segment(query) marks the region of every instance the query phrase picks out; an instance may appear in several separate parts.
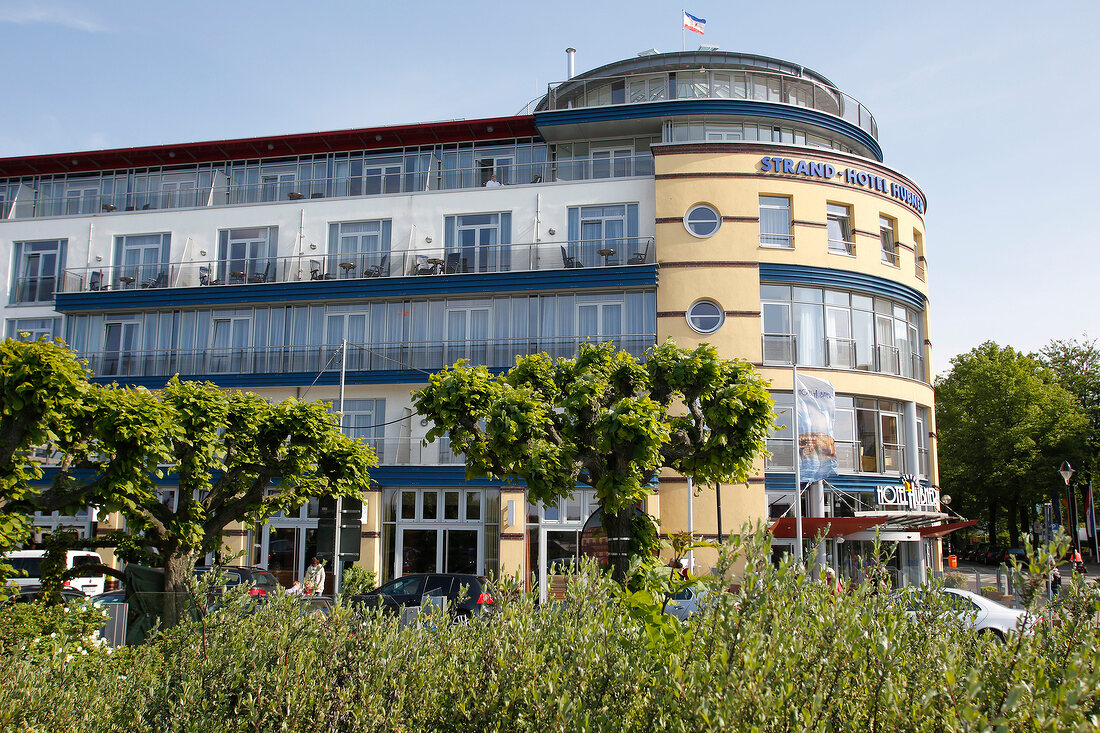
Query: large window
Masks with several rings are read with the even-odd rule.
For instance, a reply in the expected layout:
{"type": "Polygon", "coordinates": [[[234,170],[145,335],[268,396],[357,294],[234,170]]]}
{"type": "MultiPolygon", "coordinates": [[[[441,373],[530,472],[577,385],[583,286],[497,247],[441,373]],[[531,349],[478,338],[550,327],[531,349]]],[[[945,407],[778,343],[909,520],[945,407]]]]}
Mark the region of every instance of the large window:
{"type": "Polygon", "coordinates": [[[828,248],[830,252],[838,254],[855,255],[855,246],[853,237],[852,214],[851,207],[846,205],[828,203],[827,210],[828,248]]]}
{"type": "MultiPolygon", "coordinates": [[[[384,399],[344,399],[342,423],[341,427],[344,434],[367,444],[375,451],[380,463],[386,462],[384,446],[386,411],[384,399]]],[[[339,401],[334,401],[331,405],[331,410],[335,413],[339,408],[339,401]]]]}
{"type": "Polygon", "coordinates": [[[116,289],[140,287],[166,287],[168,283],[170,242],[171,237],[170,233],[119,236],[115,237],[115,246],[113,287],[116,289]]]}
{"type": "Polygon", "coordinates": [[[30,319],[15,319],[6,321],[5,337],[26,341],[35,341],[41,338],[51,339],[61,335],[60,328],[60,318],[34,318],[30,319]]]}
{"type": "Polygon", "coordinates": [[[452,273],[469,272],[496,272],[509,271],[511,267],[511,213],[497,213],[471,214],[445,217],[445,251],[442,266],[444,272],[452,273]]]}
{"type": "Polygon", "coordinates": [[[314,269],[311,262],[311,278],[316,279],[332,279],[338,277],[372,277],[389,275],[389,264],[391,220],[331,223],[329,234],[329,254],[326,259],[324,269],[314,269]]]}
{"type": "MultiPolygon", "coordinates": [[[[895,401],[837,394],[835,400],[834,438],[839,473],[899,474],[903,471],[906,446],[902,426],[903,404],[895,401]]],[[[793,398],[790,393],[773,393],[777,419],[766,446],[772,455],[767,459],[766,468],[770,470],[794,470],[793,398]]],[[[922,450],[918,428],[918,451],[922,450]]],[[[924,457],[928,453],[924,446],[924,457]]]]}
{"type": "Polygon", "coordinates": [[[793,247],[793,239],[791,227],[791,203],[789,198],[776,196],[759,196],[761,246],[768,247],[789,248],[793,247]]]}
{"type": "Polygon", "coordinates": [[[278,235],[278,227],[253,228],[224,230],[219,232],[219,257],[217,281],[221,283],[240,284],[247,282],[266,282],[275,280],[277,263],[276,254],[278,235]]]}
{"type": "Polygon", "coordinates": [[[793,351],[797,349],[797,363],[801,365],[872,371],[925,380],[921,323],[921,312],[907,305],[885,298],[854,292],[779,284],[762,284],[761,292],[764,363],[769,364],[790,364],[793,351]]]}
{"type": "Polygon", "coordinates": [[[581,266],[592,267],[645,261],[648,253],[640,251],[641,246],[637,238],[638,230],[638,204],[610,204],[568,208],[569,256],[581,266]]]}
{"type": "Polygon", "coordinates": [[[897,243],[897,224],[896,220],[880,214],[880,232],[881,252],[882,262],[896,267],[899,266],[899,257],[897,243]]]}
{"type": "Polygon", "coordinates": [[[56,240],[14,242],[14,262],[15,266],[10,301],[12,303],[52,303],[59,276],[64,269],[65,251],[67,240],[56,240]]]}

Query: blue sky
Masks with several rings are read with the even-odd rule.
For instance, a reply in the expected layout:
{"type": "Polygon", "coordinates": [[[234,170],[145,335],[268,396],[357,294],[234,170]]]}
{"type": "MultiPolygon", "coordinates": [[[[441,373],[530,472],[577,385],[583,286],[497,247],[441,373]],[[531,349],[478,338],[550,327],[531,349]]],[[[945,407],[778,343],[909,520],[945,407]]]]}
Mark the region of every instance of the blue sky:
{"type": "MultiPolygon", "coordinates": [[[[664,51],[681,49],[680,3],[652,2],[459,3],[285,2],[281,0],[177,3],[100,0],[85,2],[5,0],[0,6],[0,46],[8,60],[0,119],[0,157],[512,114],[566,75],[565,47],[576,47],[578,72],[654,47],[664,51]]],[[[927,233],[934,366],[941,373],[951,357],[989,339],[1030,352],[1053,338],[1100,337],[1099,235],[1093,215],[1098,191],[1100,94],[1097,74],[1100,3],[942,2],[735,3],[691,0],[688,11],[707,20],[705,37],[688,33],[688,49],[703,43],[782,58],[817,70],[871,109],[878,121],[886,162],[919,183],[928,198],[927,233]]]]}

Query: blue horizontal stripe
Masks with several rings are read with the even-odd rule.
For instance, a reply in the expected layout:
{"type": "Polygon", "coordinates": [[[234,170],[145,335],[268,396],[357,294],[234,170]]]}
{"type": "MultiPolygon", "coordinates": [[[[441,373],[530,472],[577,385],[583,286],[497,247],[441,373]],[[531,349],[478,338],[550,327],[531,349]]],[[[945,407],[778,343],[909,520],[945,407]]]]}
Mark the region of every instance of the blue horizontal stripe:
{"type": "Polygon", "coordinates": [[[630,288],[657,285],[657,265],[645,265],[453,275],[339,280],[180,288],[161,288],[56,294],[55,310],[67,313],[111,311],[137,311],[208,306],[227,306],[279,302],[325,302],[423,297],[437,295],[568,290],[615,287],[630,288]]]}
{"type": "Polygon", "coordinates": [[[882,149],[872,135],[855,124],[836,116],[813,109],[785,104],[751,100],[721,99],[687,99],[669,101],[576,108],[564,110],[535,112],[536,127],[563,125],[642,118],[696,115],[720,115],[762,117],[811,124],[847,136],[868,148],[878,162],[883,162],[882,149]]]}
{"type": "MultiPolygon", "coordinates": [[[[332,370],[321,373],[311,372],[232,374],[180,374],[181,379],[188,381],[209,381],[224,389],[255,389],[269,387],[296,387],[312,385],[339,385],[339,371],[332,370]]],[[[368,371],[348,371],[344,382],[349,385],[398,384],[426,384],[429,372],[410,369],[400,370],[368,371]]],[[[115,382],[129,386],[143,386],[150,389],[164,388],[171,376],[154,376],[94,377],[91,381],[101,384],[109,384],[115,382]]],[[[490,369],[492,373],[503,369],[490,369]]]]}
{"type": "Polygon", "coordinates": [[[767,263],[761,263],[759,267],[760,283],[779,282],[806,285],[813,285],[865,292],[892,298],[903,302],[921,310],[925,309],[926,297],[916,289],[888,279],[856,272],[810,266],[767,263]]]}

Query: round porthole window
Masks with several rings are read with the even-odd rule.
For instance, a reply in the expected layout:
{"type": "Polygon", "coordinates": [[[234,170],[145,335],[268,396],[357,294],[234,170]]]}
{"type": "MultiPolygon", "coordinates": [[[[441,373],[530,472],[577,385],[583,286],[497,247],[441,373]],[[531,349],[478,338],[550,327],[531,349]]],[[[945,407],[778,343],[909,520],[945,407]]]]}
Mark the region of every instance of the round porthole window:
{"type": "Polygon", "coordinates": [[[700,333],[712,333],[718,330],[724,322],[725,315],[722,309],[716,302],[709,300],[701,300],[694,302],[687,313],[687,320],[692,329],[700,333]]]}
{"type": "Polygon", "coordinates": [[[719,230],[721,223],[721,217],[717,210],[708,205],[698,204],[689,209],[684,219],[684,223],[689,233],[698,238],[706,238],[712,236],[719,230]]]}

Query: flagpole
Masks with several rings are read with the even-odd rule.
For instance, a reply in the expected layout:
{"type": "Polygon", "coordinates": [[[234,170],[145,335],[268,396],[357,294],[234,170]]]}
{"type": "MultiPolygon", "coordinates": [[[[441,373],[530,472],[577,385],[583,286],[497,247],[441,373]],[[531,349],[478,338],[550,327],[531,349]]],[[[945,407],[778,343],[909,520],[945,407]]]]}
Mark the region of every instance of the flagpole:
{"type": "Polygon", "coordinates": [[[791,356],[792,366],[793,420],[793,458],[794,464],[795,498],[794,504],[796,521],[796,556],[799,563],[803,562],[803,529],[801,505],[801,485],[799,440],[798,423],[799,409],[796,336],[791,335],[792,352],[791,356]]]}
{"type": "Polygon", "coordinates": [[[1096,523],[1095,507],[1092,482],[1092,479],[1090,475],[1089,490],[1089,503],[1088,512],[1092,520],[1091,524],[1092,526],[1094,551],[1094,561],[1100,562],[1100,541],[1098,541],[1096,523]]]}
{"type": "Polygon", "coordinates": [[[682,34],[682,51],[686,51],[686,25],[684,21],[686,14],[686,10],[682,8],[680,21],[682,34]]]}

